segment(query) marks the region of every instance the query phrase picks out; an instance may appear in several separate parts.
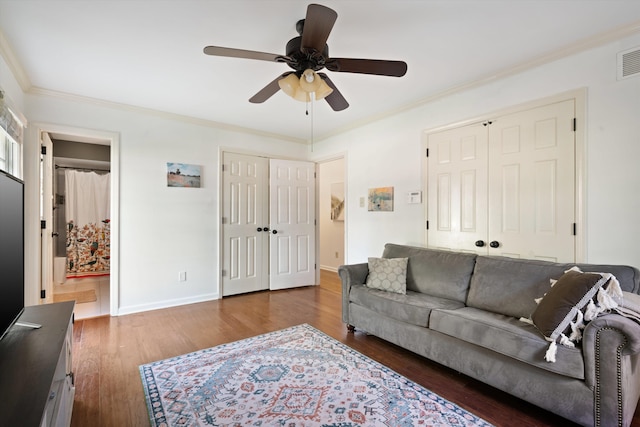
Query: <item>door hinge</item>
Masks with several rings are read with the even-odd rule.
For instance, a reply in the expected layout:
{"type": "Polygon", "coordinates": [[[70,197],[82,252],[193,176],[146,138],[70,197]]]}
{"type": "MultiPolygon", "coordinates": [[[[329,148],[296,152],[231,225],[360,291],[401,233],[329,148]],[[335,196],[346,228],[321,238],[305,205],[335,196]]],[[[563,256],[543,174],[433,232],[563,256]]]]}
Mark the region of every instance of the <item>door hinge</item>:
{"type": "Polygon", "coordinates": [[[226,165],[222,164],[222,172],[226,171],[225,170],[225,166],[226,165]]]}
{"type": "Polygon", "coordinates": [[[41,146],[41,153],[42,155],[46,155],[47,154],[47,150],[46,146],[42,145],[41,146]]]}
{"type": "Polygon", "coordinates": [[[428,159],[429,155],[429,148],[426,148],[425,153],[425,155],[428,159]]]}
{"type": "Polygon", "coordinates": [[[426,230],[429,230],[429,222],[427,219],[426,224],[426,230]]]}
{"type": "Polygon", "coordinates": [[[572,230],[573,235],[576,236],[577,234],[577,224],[575,223],[573,223],[572,230]]]}
{"type": "Polygon", "coordinates": [[[221,223],[224,224],[228,223],[227,222],[227,218],[226,217],[222,217],[221,219],[221,223]]]}
{"type": "Polygon", "coordinates": [[[40,294],[40,298],[43,299],[47,298],[46,297],[46,290],[41,290],[40,294]]]}
{"type": "Polygon", "coordinates": [[[573,118],[573,122],[572,124],[574,133],[577,129],[577,119],[575,118],[573,118]]]}
{"type": "Polygon", "coordinates": [[[46,220],[42,220],[41,219],[40,224],[41,229],[46,229],[46,220]]]}
{"type": "Polygon", "coordinates": [[[222,277],[225,277],[226,275],[226,270],[222,269],[221,273],[222,277]]]}

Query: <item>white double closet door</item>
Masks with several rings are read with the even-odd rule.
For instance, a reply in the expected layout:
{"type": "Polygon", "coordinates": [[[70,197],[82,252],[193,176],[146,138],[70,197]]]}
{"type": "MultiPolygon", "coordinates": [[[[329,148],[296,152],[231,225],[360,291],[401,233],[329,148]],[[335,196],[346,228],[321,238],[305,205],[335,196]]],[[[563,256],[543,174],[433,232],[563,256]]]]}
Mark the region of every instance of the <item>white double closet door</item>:
{"type": "Polygon", "coordinates": [[[428,219],[427,243],[430,247],[487,254],[565,262],[575,262],[575,204],[576,200],[575,157],[575,100],[568,100],[499,117],[492,121],[450,129],[427,135],[429,154],[427,161],[428,219]]]}
{"type": "Polygon", "coordinates": [[[226,296],[268,289],[274,290],[315,284],[315,164],[308,162],[282,160],[225,152],[223,156],[223,252],[222,295],[226,296]]]}

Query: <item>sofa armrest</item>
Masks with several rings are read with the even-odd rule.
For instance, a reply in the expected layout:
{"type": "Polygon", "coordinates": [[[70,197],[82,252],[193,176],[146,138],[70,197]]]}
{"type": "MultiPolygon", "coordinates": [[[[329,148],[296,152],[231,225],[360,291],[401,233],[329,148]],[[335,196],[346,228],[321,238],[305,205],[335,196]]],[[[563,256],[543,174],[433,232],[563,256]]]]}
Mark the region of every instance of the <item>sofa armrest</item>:
{"type": "Polygon", "coordinates": [[[361,263],[359,264],[343,265],[338,268],[338,273],[340,277],[342,285],[342,318],[343,322],[349,324],[349,294],[351,286],[355,284],[364,284],[368,275],[368,263],[361,263]]]}
{"type": "Polygon", "coordinates": [[[592,320],[584,330],[582,343],[585,367],[585,381],[587,386],[594,390],[594,400],[596,425],[629,425],[633,417],[640,394],[640,324],[633,320],[618,314],[608,314],[592,320]]]}

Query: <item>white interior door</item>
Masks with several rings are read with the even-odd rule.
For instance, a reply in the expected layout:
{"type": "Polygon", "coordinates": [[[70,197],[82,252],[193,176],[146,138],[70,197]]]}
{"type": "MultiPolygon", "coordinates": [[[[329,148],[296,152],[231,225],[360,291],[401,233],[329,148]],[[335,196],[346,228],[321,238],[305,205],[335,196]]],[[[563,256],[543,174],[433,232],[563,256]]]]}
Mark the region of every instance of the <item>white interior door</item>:
{"type": "Polygon", "coordinates": [[[476,246],[475,242],[485,241],[487,233],[487,129],[481,123],[435,133],[428,136],[429,157],[428,162],[428,216],[429,220],[428,243],[430,247],[467,252],[486,253],[486,247],[476,246]]]}
{"type": "Polygon", "coordinates": [[[41,136],[41,143],[43,150],[41,156],[40,174],[41,184],[41,220],[45,226],[41,231],[41,290],[45,290],[46,299],[40,301],[45,302],[51,302],[53,297],[53,201],[54,194],[53,189],[53,143],[48,133],[42,131],[41,136]]]}
{"type": "Polygon", "coordinates": [[[489,128],[489,231],[488,238],[496,247],[490,247],[490,253],[508,256],[563,262],[575,262],[575,238],[574,234],[575,212],[575,142],[574,122],[575,112],[574,100],[568,100],[500,117],[489,128]]]}
{"type": "Polygon", "coordinates": [[[487,254],[565,262],[575,261],[576,254],[574,229],[575,217],[575,133],[574,128],[575,100],[568,100],[496,118],[490,123],[464,126],[428,135],[427,183],[428,193],[427,219],[429,223],[426,243],[431,247],[487,254]]]}
{"type": "Polygon", "coordinates": [[[265,158],[231,153],[223,153],[223,259],[222,292],[224,296],[269,289],[268,274],[269,233],[264,229],[268,226],[268,180],[269,160],[265,158]]]}
{"type": "Polygon", "coordinates": [[[270,258],[270,289],[274,290],[315,284],[315,165],[309,162],[278,160],[270,159],[270,221],[271,229],[269,250],[270,258]]]}

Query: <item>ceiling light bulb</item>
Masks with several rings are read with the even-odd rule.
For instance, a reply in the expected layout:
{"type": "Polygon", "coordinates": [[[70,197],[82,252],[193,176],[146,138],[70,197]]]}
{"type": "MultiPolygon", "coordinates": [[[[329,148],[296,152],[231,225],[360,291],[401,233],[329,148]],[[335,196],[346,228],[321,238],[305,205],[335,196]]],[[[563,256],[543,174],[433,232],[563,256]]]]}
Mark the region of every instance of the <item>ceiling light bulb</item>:
{"type": "Polygon", "coordinates": [[[321,79],[317,77],[317,75],[314,71],[310,69],[306,69],[303,73],[299,80],[299,82],[301,89],[308,93],[312,92],[316,92],[322,83],[321,79]]]}
{"type": "Polygon", "coordinates": [[[314,75],[315,73],[310,69],[306,69],[303,74],[305,78],[308,83],[312,83],[314,80],[314,75]]]}

